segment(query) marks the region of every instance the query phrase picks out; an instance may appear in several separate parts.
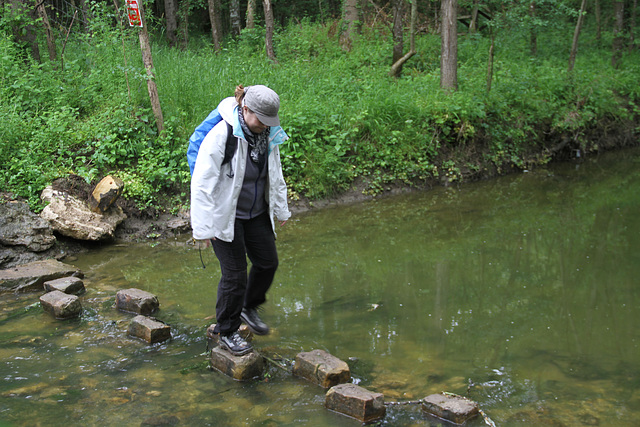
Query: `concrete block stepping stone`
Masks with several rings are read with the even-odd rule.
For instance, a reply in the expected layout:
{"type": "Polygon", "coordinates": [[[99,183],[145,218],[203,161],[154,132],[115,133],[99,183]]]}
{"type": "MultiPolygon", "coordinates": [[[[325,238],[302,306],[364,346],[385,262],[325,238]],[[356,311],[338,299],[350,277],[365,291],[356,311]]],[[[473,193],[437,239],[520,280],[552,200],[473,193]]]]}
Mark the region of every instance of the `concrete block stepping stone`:
{"type": "Polygon", "coordinates": [[[325,399],[325,407],[330,410],[352,417],[364,423],[367,423],[381,419],[386,415],[386,408],[384,404],[384,394],[372,392],[364,388],[354,384],[340,384],[330,388],[327,393],[325,399]]]}
{"type": "Polygon", "coordinates": [[[447,420],[457,424],[462,424],[479,414],[479,407],[477,403],[468,399],[459,396],[446,394],[432,394],[423,399],[422,408],[424,411],[439,418],[447,420]]]}
{"type": "Polygon", "coordinates": [[[60,291],[67,294],[80,295],[85,292],[85,287],[83,282],[80,278],[71,276],[48,281],[44,282],[44,287],[45,291],[50,292],[56,290],[60,291]]]}
{"type": "Polygon", "coordinates": [[[67,319],[77,317],[82,313],[82,307],[79,298],[74,295],[70,295],[56,290],[51,292],[47,293],[40,297],[40,302],[43,309],[58,319],[67,319]]]}
{"type": "Polygon", "coordinates": [[[140,338],[151,344],[165,341],[171,337],[171,327],[161,322],[142,315],[138,315],[131,320],[128,330],[129,335],[140,338]]]}
{"type": "Polygon", "coordinates": [[[150,315],[158,309],[159,305],[158,297],[148,292],[134,288],[127,289],[118,291],[116,295],[116,306],[119,310],[144,315],[150,315]]]}
{"type": "Polygon", "coordinates": [[[306,379],[319,385],[324,388],[328,388],[338,384],[347,383],[351,381],[349,365],[343,361],[323,350],[312,350],[312,351],[299,353],[296,357],[293,370],[293,374],[306,379]]]}
{"type": "Polygon", "coordinates": [[[211,351],[210,362],[211,367],[228,376],[236,380],[241,381],[250,380],[257,377],[261,377],[263,373],[265,363],[264,358],[254,351],[242,356],[234,356],[228,351],[219,347],[216,347],[211,351]]]}

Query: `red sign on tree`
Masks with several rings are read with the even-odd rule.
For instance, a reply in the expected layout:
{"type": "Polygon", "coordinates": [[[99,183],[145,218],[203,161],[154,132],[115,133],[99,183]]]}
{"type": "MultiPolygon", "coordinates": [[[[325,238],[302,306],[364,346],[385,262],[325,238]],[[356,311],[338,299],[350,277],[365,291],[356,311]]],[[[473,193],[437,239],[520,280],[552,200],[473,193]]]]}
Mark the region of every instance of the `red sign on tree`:
{"type": "Polygon", "coordinates": [[[142,21],[139,7],[138,0],[127,0],[127,9],[129,22],[130,26],[142,27],[143,25],[142,21]]]}

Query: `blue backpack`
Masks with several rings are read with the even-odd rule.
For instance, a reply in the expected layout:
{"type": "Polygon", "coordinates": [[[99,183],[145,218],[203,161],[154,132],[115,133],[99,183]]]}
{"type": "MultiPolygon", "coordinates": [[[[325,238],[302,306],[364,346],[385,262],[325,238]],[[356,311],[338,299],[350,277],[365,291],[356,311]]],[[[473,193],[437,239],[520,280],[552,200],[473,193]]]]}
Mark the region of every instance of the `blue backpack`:
{"type": "MultiPolygon", "coordinates": [[[[205,137],[213,128],[217,124],[223,119],[217,109],[214,109],[207,117],[195,130],[189,139],[189,143],[187,151],[187,159],[190,169],[191,175],[193,175],[195,164],[200,146],[205,137]]],[[[237,138],[233,134],[233,130],[232,125],[227,122],[225,122],[227,126],[227,137],[225,149],[225,152],[222,163],[223,165],[229,162],[233,156],[237,148],[238,143],[237,138]]]]}

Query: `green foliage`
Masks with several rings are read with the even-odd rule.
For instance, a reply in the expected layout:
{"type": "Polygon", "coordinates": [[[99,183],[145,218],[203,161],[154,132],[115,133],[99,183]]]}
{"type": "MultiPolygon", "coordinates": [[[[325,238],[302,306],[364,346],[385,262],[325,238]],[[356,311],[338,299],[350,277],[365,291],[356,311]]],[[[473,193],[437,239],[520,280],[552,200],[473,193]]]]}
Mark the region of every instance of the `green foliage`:
{"type": "Polygon", "coordinates": [[[291,138],[281,148],[282,164],[292,197],[324,198],[348,189],[356,179],[366,184],[365,192],[375,195],[393,183],[418,184],[435,179],[456,182],[484,168],[523,168],[547,162],[559,140],[569,138],[578,149],[594,149],[585,137],[588,132],[624,120],[638,120],[640,62],[636,54],[623,57],[617,70],[610,69],[610,53],[586,34],[573,73],[566,72],[575,6],[564,1],[540,1],[536,20],[527,17],[526,2],[497,16],[494,28],[496,50],[491,92],[486,91],[487,59],[491,39],[483,33],[459,37],[459,91],[447,95],[439,89],[440,36],[421,33],[416,41],[418,54],[405,64],[401,79],[388,78],[392,41],[388,26],[365,26],[348,53],[340,47],[338,23],[315,23],[309,18],[276,30],[274,41],[278,64],[266,60],[263,27],[243,31],[238,38],[227,40],[223,52],[214,54],[207,35],[192,38],[188,51],[167,48],[160,34],[153,44],[154,72],[165,119],[165,131],[159,136],[147,95],[147,77],[141,58],[136,29],[115,27],[113,9],[108,3],[91,3],[93,18],[88,33],[73,33],[67,43],[64,64],[34,63],[15,42],[9,30],[13,22],[5,14],[0,23],[0,185],[26,199],[37,209],[39,192],[54,179],[72,172],[93,183],[110,172],[125,180],[125,194],[142,208],[186,204],[190,177],[185,155],[188,137],[223,97],[232,96],[236,85],[267,84],[281,96],[281,122],[291,138]],[[532,58],[527,46],[530,31],[545,28],[538,33],[538,55],[532,58]]]}

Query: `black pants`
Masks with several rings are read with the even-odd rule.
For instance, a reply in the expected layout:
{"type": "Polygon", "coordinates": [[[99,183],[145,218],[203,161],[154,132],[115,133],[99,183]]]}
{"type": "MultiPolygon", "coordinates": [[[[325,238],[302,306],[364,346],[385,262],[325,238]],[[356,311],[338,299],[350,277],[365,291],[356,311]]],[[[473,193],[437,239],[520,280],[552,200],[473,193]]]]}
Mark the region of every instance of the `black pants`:
{"type": "Polygon", "coordinates": [[[226,242],[217,239],[212,242],[213,248],[220,264],[221,272],[221,279],[218,285],[216,312],[217,323],[215,331],[223,334],[233,332],[238,329],[241,323],[240,315],[243,307],[250,308],[255,308],[266,301],[266,292],[270,287],[278,266],[278,258],[273,230],[268,214],[264,214],[249,220],[235,220],[234,233],[234,241],[226,242]],[[252,265],[247,278],[247,255],[252,265]]]}

